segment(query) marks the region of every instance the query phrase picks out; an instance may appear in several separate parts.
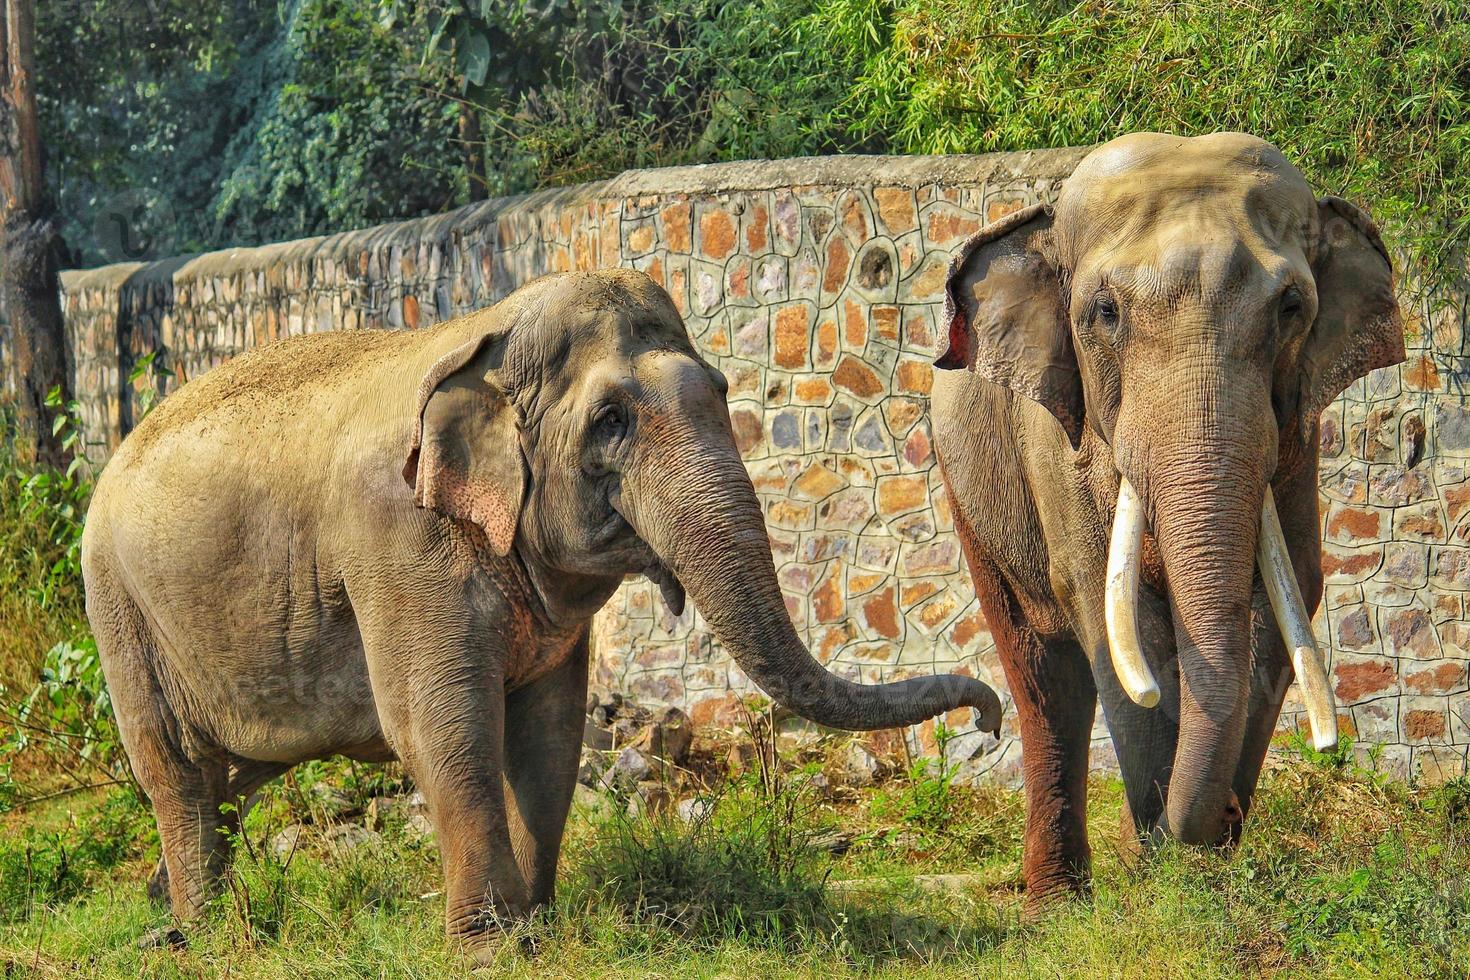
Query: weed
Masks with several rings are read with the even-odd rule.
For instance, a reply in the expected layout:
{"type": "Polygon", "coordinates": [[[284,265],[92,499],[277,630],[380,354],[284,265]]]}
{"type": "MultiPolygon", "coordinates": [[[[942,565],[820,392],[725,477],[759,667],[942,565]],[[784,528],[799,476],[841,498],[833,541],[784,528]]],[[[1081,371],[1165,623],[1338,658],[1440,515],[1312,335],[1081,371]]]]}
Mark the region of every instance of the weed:
{"type": "Polygon", "coordinates": [[[764,785],[758,769],[708,797],[687,821],[667,812],[636,820],[620,813],[603,821],[577,858],[585,873],[586,902],[611,905],[636,922],[653,924],[685,936],[717,937],[738,935],[755,942],[779,947],[799,942],[803,936],[832,927],[825,887],[830,858],[818,844],[817,805],[809,782],[794,773],[774,791],[764,785]]]}
{"type": "Polygon", "coordinates": [[[137,794],[129,787],[107,796],[102,804],[85,812],[81,817],[70,816],[58,826],[43,829],[30,827],[18,834],[0,837],[0,923],[26,921],[40,909],[68,901],[117,865],[137,855],[150,838],[151,818],[137,794]]]}

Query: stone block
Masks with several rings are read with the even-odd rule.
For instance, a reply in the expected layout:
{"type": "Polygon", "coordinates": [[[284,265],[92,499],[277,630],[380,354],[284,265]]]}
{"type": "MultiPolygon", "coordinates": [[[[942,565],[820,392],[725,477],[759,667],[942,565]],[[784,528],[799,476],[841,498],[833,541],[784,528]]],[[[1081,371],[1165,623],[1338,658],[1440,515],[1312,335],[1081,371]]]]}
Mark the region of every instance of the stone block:
{"type": "Polygon", "coordinates": [[[873,189],[872,193],[879,219],[885,231],[891,236],[897,237],[917,228],[917,207],[912,189],[898,187],[879,187],[873,189]]]}

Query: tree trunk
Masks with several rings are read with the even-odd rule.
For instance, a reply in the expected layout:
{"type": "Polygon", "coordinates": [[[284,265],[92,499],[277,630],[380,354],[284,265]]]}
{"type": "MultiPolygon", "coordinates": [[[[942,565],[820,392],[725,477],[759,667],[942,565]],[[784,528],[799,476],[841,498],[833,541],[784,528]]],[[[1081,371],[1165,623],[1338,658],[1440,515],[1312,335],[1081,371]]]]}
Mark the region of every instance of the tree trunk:
{"type": "Polygon", "coordinates": [[[465,167],[468,174],[468,189],[471,201],[485,198],[488,193],[488,183],[483,159],[484,143],[478,109],[468,101],[461,101],[459,108],[458,126],[465,167]]]}
{"type": "Polygon", "coordinates": [[[0,42],[0,229],[4,237],[3,268],[0,279],[6,315],[5,334],[0,350],[5,366],[5,385],[17,416],[17,449],[23,458],[60,468],[64,462],[59,439],[53,435],[45,400],[52,388],[59,388],[64,401],[70,398],[64,351],[64,331],[58,279],[60,239],[54,224],[53,207],[45,192],[42,151],[34,92],[34,0],[5,0],[0,42]]]}

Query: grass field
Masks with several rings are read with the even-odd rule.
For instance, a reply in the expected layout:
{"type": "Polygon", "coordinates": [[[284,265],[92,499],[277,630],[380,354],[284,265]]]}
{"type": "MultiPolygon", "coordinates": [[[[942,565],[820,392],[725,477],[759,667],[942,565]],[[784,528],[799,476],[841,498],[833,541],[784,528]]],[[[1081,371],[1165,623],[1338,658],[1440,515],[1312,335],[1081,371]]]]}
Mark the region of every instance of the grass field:
{"type": "MultiPolygon", "coordinates": [[[[860,790],[815,779],[811,752],[785,761],[780,786],[751,773],[719,780],[710,806],[691,823],[671,814],[631,817],[611,802],[578,806],[566,845],[557,906],[500,944],[490,974],[527,977],[978,976],[1222,977],[1239,976],[1447,976],[1470,972],[1470,785],[1414,793],[1357,769],[1295,757],[1271,768],[1244,846],[1233,857],[1169,848],[1130,868],[1114,849],[1122,792],[1115,780],[1095,781],[1090,808],[1097,884],[1092,900],[1061,905],[1037,921],[1023,921],[1018,867],[1023,801],[1010,790],[961,788],[918,769],[860,790]]],[[[378,820],[356,816],[376,794],[401,788],[393,771],[327,763],[302,768],[255,810],[237,847],[236,870],[205,921],[191,928],[186,950],[137,949],[138,937],[169,919],[144,893],[157,848],[149,815],[129,789],[72,795],[25,807],[0,820],[0,972],[8,977],[429,977],[463,973],[466,964],[444,945],[437,852],[397,808],[368,807],[378,820]],[[330,813],[376,829],[354,848],[343,846],[330,813]],[[277,855],[273,844],[287,825],[305,825],[295,848],[277,855]]]]}

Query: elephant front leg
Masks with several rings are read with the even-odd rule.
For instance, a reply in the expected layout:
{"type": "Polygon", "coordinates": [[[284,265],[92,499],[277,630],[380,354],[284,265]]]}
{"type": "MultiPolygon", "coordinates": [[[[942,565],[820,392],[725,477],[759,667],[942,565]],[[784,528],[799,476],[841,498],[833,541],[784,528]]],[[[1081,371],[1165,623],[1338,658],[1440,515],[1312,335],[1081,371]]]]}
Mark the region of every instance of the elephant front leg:
{"type": "Polygon", "coordinates": [[[1238,820],[1232,824],[1231,842],[1238,840],[1244,819],[1248,815],[1266,754],[1276,730],[1285,693],[1295,677],[1292,665],[1267,599],[1259,590],[1252,602],[1253,665],[1243,745],[1233,784],[1238,804],[1238,820]]]}
{"type": "Polygon", "coordinates": [[[506,741],[507,780],[513,805],[510,814],[510,831],[518,865],[529,886],[533,908],[552,903],[559,852],[576,782],[584,727],[588,674],[588,644],[584,634],[565,663],[550,674],[507,696],[506,741]]]}
{"type": "Polygon", "coordinates": [[[505,703],[503,685],[498,676],[482,680],[474,675],[483,672],[483,665],[461,669],[441,661],[437,669],[457,679],[425,688],[433,695],[415,703],[407,741],[411,748],[403,753],[407,767],[421,790],[439,841],[445,877],[446,929],[450,938],[474,947],[493,939],[506,927],[530,916],[530,891],[514,858],[503,782],[505,703]]]}
{"type": "Polygon", "coordinates": [[[1077,642],[1069,638],[1042,638],[1026,620],[1009,587],[989,563],[972,562],[972,573],[984,613],[994,636],[1020,724],[1027,811],[1023,855],[1027,913],[1034,914],[1056,897],[1090,890],[1090,851],[1086,830],[1086,796],[1090,735],[1096,707],[1096,691],[1088,662],[1077,642]]]}
{"type": "Polygon", "coordinates": [[[1093,655],[1093,673],[1124,783],[1126,799],[1120,829],[1120,843],[1125,856],[1136,857],[1144,843],[1152,838],[1163,817],[1179,732],[1179,688],[1172,619],[1167,598],[1147,586],[1140,590],[1138,617],[1140,637],[1161,694],[1159,705],[1144,709],[1132,701],[1119,683],[1107,645],[1101,603],[1092,603],[1086,611],[1083,631],[1093,655]]]}

